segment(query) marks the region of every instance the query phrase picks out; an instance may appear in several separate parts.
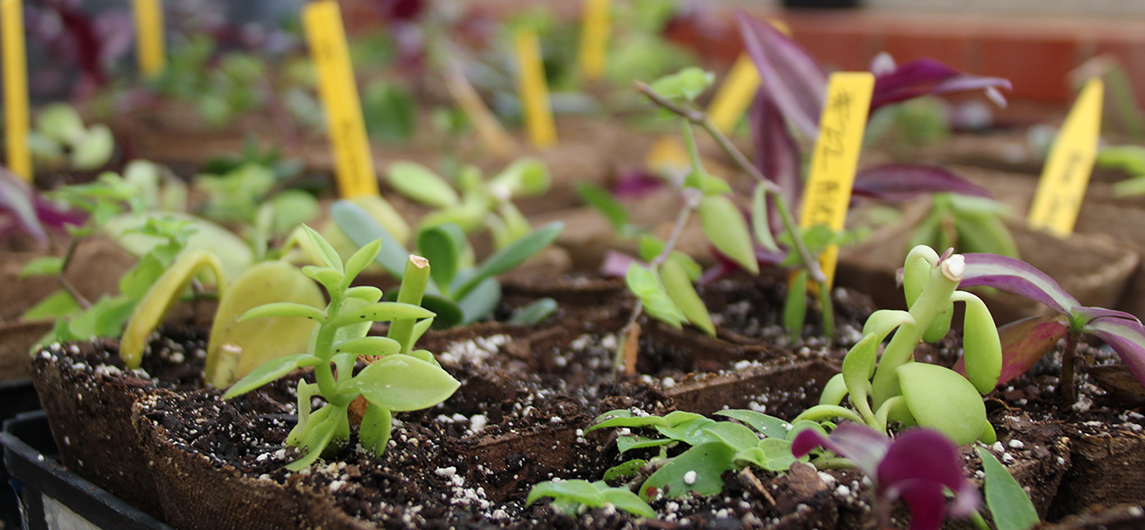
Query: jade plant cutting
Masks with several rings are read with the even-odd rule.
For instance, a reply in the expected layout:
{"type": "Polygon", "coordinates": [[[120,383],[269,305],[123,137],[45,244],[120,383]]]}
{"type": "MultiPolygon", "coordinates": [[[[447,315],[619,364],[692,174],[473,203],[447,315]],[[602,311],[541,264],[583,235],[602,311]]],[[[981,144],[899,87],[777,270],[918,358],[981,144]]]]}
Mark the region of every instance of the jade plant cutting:
{"type": "MultiPolygon", "coordinates": [[[[479,264],[474,264],[472,251],[461,227],[451,221],[424,227],[417,232],[416,241],[418,252],[436,264],[425,289],[425,297],[418,296],[419,303],[437,313],[434,323],[435,327],[443,328],[476,321],[488,315],[495,309],[501,298],[500,284],[496,277],[516,267],[551,244],[564,228],[563,222],[554,222],[532,230],[508,244],[479,264]]],[[[330,208],[332,216],[342,230],[356,243],[364,245],[375,239],[382,242],[382,251],[375,260],[386,272],[395,277],[402,277],[406,257],[412,255],[394,237],[363,209],[348,201],[339,201],[330,208]]]]}
{"type": "MultiPolygon", "coordinates": [[[[1003,353],[1004,359],[999,382],[1005,382],[1023,373],[1054,348],[1059,340],[1065,338],[1059,387],[1063,403],[1071,406],[1076,400],[1074,374],[1077,346],[1085,334],[1094,335],[1107,343],[1120,357],[1137,381],[1145,385],[1145,326],[1133,315],[1119,311],[1082,305],[1049,276],[1025,262],[1004,256],[988,254],[966,254],[965,260],[966,265],[961,287],[986,286],[1020,295],[1039,302],[1053,309],[1058,315],[1050,317],[1033,317],[1007,325],[1000,330],[1008,339],[1003,353]]],[[[965,367],[960,364],[955,368],[964,371],[965,367]]]]}
{"type": "Polygon", "coordinates": [[[864,325],[863,338],[846,354],[841,372],[827,383],[818,405],[803,412],[797,419],[845,418],[885,432],[892,421],[906,426],[921,425],[939,430],[961,446],[977,440],[992,442],[995,438],[981,395],[994,390],[1001,371],[1002,357],[999,336],[989,309],[977,296],[957,289],[966,272],[966,258],[948,251],[940,257],[931,247],[917,246],[908,254],[901,274],[909,311],[880,310],[871,315],[864,325]],[[914,347],[922,340],[937,342],[950,330],[954,301],[966,304],[963,339],[965,376],[938,365],[913,361],[914,347]],[[894,335],[878,360],[878,347],[893,330],[894,335]],[[839,405],[848,395],[854,410],[839,405]]]}
{"type": "Polygon", "coordinates": [[[241,320],[272,317],[301,317],[317,322],[307,352],[280,357],[258,368],[229,388],[223,398],[230,399],[269,383],[300,367],[314,367],[316,383],[298,382],[298,422],[287,437],[287,444],[302,449],[302,457],[286,466],[292,471],[306,468],[320,457],[341,449],[350,439],[349,407],[359,396],[369,402],[357,433],[361,446],[376,455],[383,454],[390,437],[392,412],[426,409],[446,400],[461,384],[441,368],[429,351],[413,349],[414,343],[429,326],[434,313],[419,306],[432,272],[428,260],[419,256],[408,256],[397,302],[380,302],[383,293],[373,286],[349,286],[357,275],[369,265],[382,247],[381,239],[366,244],[344,263],[336,252],[319,234],[305,227],[313,245],[320,250],[324,266],[307,266],[302,272],[324,286],[331,300],[325,310],[290,302],[271,303],[250,309],[241,320]],[[366,336],[371,324],[380,321],[391,321],[387,338],[366,336]],[[354,375],[354,364],[362,356],[374,357],[373,362],[354,375]],[[312,412],[312,397],[321,397],[327,405],[312,412]]]}

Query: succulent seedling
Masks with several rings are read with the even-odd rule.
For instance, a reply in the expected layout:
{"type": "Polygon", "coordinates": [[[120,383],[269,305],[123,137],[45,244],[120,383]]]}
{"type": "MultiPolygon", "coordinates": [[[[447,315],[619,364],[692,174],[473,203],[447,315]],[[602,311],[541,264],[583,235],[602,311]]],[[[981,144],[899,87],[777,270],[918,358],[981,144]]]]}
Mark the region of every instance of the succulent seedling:
{"type": "MultiPolygon", "coordinates": [[[[426,226],[419,231],[417,237],[417,250],[435,264],[433,273],[429,275],[425,296],[419,298],[419,303],[437,313],[434,323],[435,327],[443,328],[476,321],[492,312],[500,300],[501,291],[497,276],[513,269],[551,244],[564,228],[563,222],[553,222],[531,231],[496,252],[479,265],[472,265],[472,251],[461,227],[451,222],[426,226]]],[[[375,260],[393,277],[402,277],[406,257],[412,255],[363,209],[348,201],[339,201],[331,207],[332,216],[342,230],[355,242],[363,245],[373,240],[381,240],[382,250],[375,260]]]]}
{"type": "Polygon", "coordinates": [[[239,321],[271,317],[301,317],[317,322],[307,352],[283,356],[264,364],[230,387],[224,395],[226,400],[253,390],[275,380],[300,367],[313,367],[317,383],[298,382],[298,422],[287,438],[287,444],[304,450],[302,457],[286,466],[292,471],[306,468],[321,456],[332,454],[350,440],[349,406],[356,398],[362,397],[369,402],[358,432],[361,446],[377,456],[383,454],[389,440],[393,412],[424,409],[445,401],[461,384],[441,368],[429,351],[413,349],[413,344],[430,325],[434,313],[418,305],[430,278],[430,262],[419,256],[408,256],[398,302],[380,302],[383,293],[378,288],[367,286],[351,287],[351,281],[374,260],[382,246],[381,239],[366,244],[343,264],[333,247],[314,231],[304,226],[314,246],[320,251],[325,266],[306,266],[302,272],[322,284],[331,300],[326,310],[290,302],[269,303],[249,310],[239,321]],[[388,337],[366,337],[371,323],[391,321],[388,337]],[[364,355],[377,359],[354,375],[354,363],[364,355]],[[312,397],[322,397],[327,405],[312,412],[312,397]]]}
{"type": "Polygon", "coordinates": [[[863,337],[845,356],[842,371],[827,383],[818,405],[803,412],[797,419],[845,418],[885,432],[892,421],[907,426],[920,425],[938,430],[962,446],[979,439],[992,442],[996,436],[986,417],[985,406],[980,395],[993,391],[1002,367],[1001,347],[997,330],[987,307],[976,295],[956,290],[966,271],[966,258],[950,251],[941,256],[925,245],[911,250],[905,261],[902,277],[909,311],[880,310],[870,316],[864,326],[863,337]],[[950,328],[954,302],[965,302],[964,345],[965,376],[941,366],[913,361],[914,348],[922,340],[936,342],[945,336],[950,328]],[[894,334],[877,363],[879,345],[893,330],[894,334]],[[854,410],[839,405],[849,395],[854,410]]]}
{"type": "Polygon", "coordinates": [[[98,124],[87,127],[73,107],[65,103],[54,103],[41,109],[35,121],[35,129],[29,132],[28,144],[38,167],[62,168],[67,167],[75,170],[86,171],[96,170],[106,165],[114,153],[115,147],[114,138],[110,130],[106,125],[98,124]]]}

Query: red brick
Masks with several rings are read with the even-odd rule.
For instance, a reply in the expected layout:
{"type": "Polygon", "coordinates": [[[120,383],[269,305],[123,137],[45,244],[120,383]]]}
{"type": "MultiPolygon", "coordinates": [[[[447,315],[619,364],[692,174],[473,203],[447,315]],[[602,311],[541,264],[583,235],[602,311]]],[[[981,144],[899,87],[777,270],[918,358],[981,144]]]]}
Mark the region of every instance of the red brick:
{"type": "Polygon", "coordinates": [[[967,71],[974,70],[971,37],[966,31],[921,33],[916,31],[900,31],[890,30],[884,38],[883,50],[890,54],[899,64],[918,58],[931,58],[942,62],[960,70],[967,71]]]}
{"type": "Polygon", "coordinates": [[[1014,37],[998,34],[984,36],[980,41],[978,62],[981,66],[980,74],[1008,78],[1013,84],[1012,97],[1054,102],[1068,101],[1072,95],[1068,80],[1068,74],[1075,66],[1077,59],[1077,45],[1075,39],[1032,35],[1014,37]]]}

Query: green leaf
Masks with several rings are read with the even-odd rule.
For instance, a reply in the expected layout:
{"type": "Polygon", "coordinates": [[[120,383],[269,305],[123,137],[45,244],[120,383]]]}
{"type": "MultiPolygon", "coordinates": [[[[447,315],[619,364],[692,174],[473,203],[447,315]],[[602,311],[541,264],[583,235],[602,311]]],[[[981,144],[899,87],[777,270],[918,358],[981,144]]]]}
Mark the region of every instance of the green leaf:
{"type": "Polygon", "coordinates": [[[625,478],[637,475],[642,467],[648,462],[642,459],[633,459],[610,468],[604,473],[603,480],[607,482],[613,482],[619,479],[625,478]]]}
{"type": "Polygon", "coordinates": [[[687,420],[674,425],[656,426],[655,429],[663,435],[674,440],[686,443],[693,446],[715,440],[715,438],[706,432],[704,428],[717,423],[713,420],[702,416],[697,418],[687,420]]]}
{"type": "Polygon", "coordinates": [[[738,208],[724,195],[704,196],[699,207],[699,214],[703,231],[714,246],[744,269],[754,275],[759,275],[759,269],[750,235],[745,221],[738,208]]]}
{"type": "Polygon", "coordinates": [[[636,435],[618,436],[617,441],[618,452],[623,453],[635,449],[640,449],[652,447],[656,447],[676,443],[676,441],[668,438],[652,438],[636,435]]]}
{"type": "Polygon", "coordinates": [[[421,306],[435,314],[432,320],[432,324],[423,324],[424,320],[415,325],[429,325],[436,329],[448,329],[459,325],[465,321],[466,314],[458,303],[441,295],[427,293],[423,295],[421,306]]]}
{"type": "Polygon", "coordinates": [[[431,170],[417,163],[404,161],[391,163],[388,169],[388,181],[397,191],[414,200],[433,207],[441,208],[459,204],[460,200],[456,192],[450,184],[431,170]]]}
{"type": "Polygon", "coordinates": [[[620,487],[603,489],[602,494],[606,503],[610,503],[617,508],[638,516],[651,519],[656,518],[656,513],[649,505],[632,492],[626,488],[620,487]]]}
{"type": "Polygon", "coordinates": [[[794,462],[798,460],[793,455],[791,449],[791,442],[787,440],[769,438],[760,441],[758,447],[763,451],[765,458],[762,467],[767,470],[771,471],[780,472],[787,471],[794,462]]]}
{"type": "Polygon", "coordinates": [[[680,309],[690,323],[698,327],[710,336],[716,336],[716,330],[706,306],[695,290],[684,268],[677,261],[669,259],[662,264],[660,272],[665,291],[676,307],[680,309]]]}
{"type": "Polygon", "coordinates": [[[387,337],[373,336],[368,336],[339,342],[334,344],[334,353],[348,352],[360,355],[385,356],[398,353],[402,347],[397,341],[387,337]]]}
{"type": "Polygon", "coordinates": [[[983,396],[995,389],[1002,370],[1002,351],[1000,337],[994,320],[987,307],[979,297],[963,291],[957,291],[951,296],[952,300],[965,302],[966,306],[964,321],[963,346],[966,377],[983,396]]]}
{"type": "Polygon", "coordinates": [[[856,408],[864,418],[873,418],[874,414],[867,399],[870,393],[870,378],[874,371],[881,337],[873,333],[865,336],[848,352],[843,361],[842,372],[846,387],[856,408]]]}
{"type": "Polygon", "coordinates": [[[646,262],[651,262],[662,252],[666,244],[662,239],[649,234],[641,234],[638,243],[638,252],[640,259],[646,262]]]}
{"type": "Polygon", "coordinates": [[[240,322],[256,318],[279,317],[296,317],[309,319],[321,323],[326,323],[327,317],[325,311],[313,306],[290,302],[274,302],[255,307],[245,312],[238,320],[240,322]]]}
{"type": "Polygon", "coordinates": [[[38,112],[35,122],[35,130],[46,137],[60,143],[71,144],[77,141],[86,133],[86,129],[80,116],[73,106],[66,103],[53,103],[44,107],[38,112]]]}
{"type": "Polygon", "coordinates": [[[741,424],[730,422],[716,422],[703,428],[704,432],[718,440],[730,446],[737,451],[744,451],[750,448],[757,447],[760,440],[753,430],[741,424]]]}
{"type": "Polygon", "coordinates": [[[452,223],[443,224],[424,228],[417,234],[417,247],[422,256],[428,259],[431,265],[430,274],[433,281],[440,288],[448,289],[460,268],[461,256],[467,244],[467,240],[460,226],[452,223]]]}
{"type": "Polygon", "coordinates": [[[382,299],[384,293],[379,288],[372,286],[356,286],[346,290],[345,296],[348,298],[353,298],[361,300],[368,303],[375,303],[382,299]]]}
{"type": "Polygon", "coordinates": [[[700,171],[693,170],[686,176],[682,186],[685,188],[693,188],[699,190],[705,195],[719,195],[733,192],[731,188],[722,178],[700,171]]]}
{"type": "Polygon", "coordinates": [[[501,298],[501,287],[499,281],[495,278],[488,278],[472,290],[462,299],[457,304],[463,315],[462,324],[475,322],[492,313],[496,308],[501,298]]]}
{"type": "Polygon", "coordinates": [[[942,432],[958,445],[965,445],[978,440],[988,426],[984,402],[975,387],[963,376],[947,368],[927,363],[911,362],[899,366],[895,371],[899,379],[899,384],[911,413],[919,425],[933,428],[942,432]]]}
{"type": "Polygon", "coordinates": [[[44,318],[57,318],[77,313],[82,309],[72,295],[66,290],[60,289],[36,303],[36,304],[27,310],[20,318],[24,320],[32,320],[44,318]]]}
{"type": "Polygon", "coordinates": [[[331,267],[320,267],[312,265],[302,267],[301,272],[305,275],[313,279],[321,284],[330,292],[337,292],[345,279],[345,275],[341,272],[331,267]]]}
{"type": "Polygon", "coordinates": [[[984,496],[998,530],[1028,530],[1041,522],[1037,512],[1028,495],[1010,473],[986,448],[978,447],[976,449],[981,459],[985,474],[984,487],[984,496]]]}
{"type": "Polygon", "coordinates": [[[629,215],[625,206],[619,201],[606,189],[589,181],[582,181],[575,186],[576,192],[583,201],[597,210],[610,222],[614,232],[619,232],[628,224],[629,215]]]}
{"type": "Polygon", "coordinates": [[[387,356],[369,365],[350,381],[350,386],[361,393],[368,401],[383,408],[394,411],[407,411],[420,410],[433,406],[449,398],[461,384],[441,368],[435,365],[407,355],[396,354],[387,356]]]}
{"type": "Polygon", "coordinates": [[[430,329],[436,317],[418,321],[414,326],[410,340],[411,344],[415,344],[426,331],[430,329]]]}
{"type": "Polygon", "coordinates": [[[600,490],[590,482],[578,479],[574,479],[557,482],[547,481],[537,484],[530,492],[526,500],[526,506],[530,505],[539,499],[545,497],[574,502],[595,508],[603,507],[606,501],[600,490]]]}
{"type": "Polygon", "coordinates": [[[565,223],[558,221],[550,223],[538,228],[491,256],[479,266],[472,276],[453,291],[454,299],[463,299],[469,292],[486,279],[509,271],[550,245],[560,235],[565,223]]]}
{"type": "Polygon", "coordinates": [[[641,427],[667,425],[665,418],[657,416],[634,416],[630,410],[624,409],[619,409],[603,413],[594,420],[596,423],[587,429],[585,429],[585,433],[602,428],[622,427],[635,428],[641,427]]]}
{"type": "Polygon", "coordinates": [[[641,265],[633,262],[626,275],[626,284],[631,292],[640,299],[644,306],[645,311],[651,316],[677,328],[681,328],[686,316],[675,304],[667,294],[654,273],[641,265]]]}
{"type": "Polygon", "coordinates": [[[336,270],[340,273],[344,272],[342,260],[335,250],[322,236],[306,225],[302,225],[308,236],[313,246],[319,251],[319,255],[322,259],[325,265],[336,270]]]}
{"type": "Polygon", "coordinates": [[[73,144],[70,156],[70,163],[72,168],[82,171],[90,171],[98,169],[106,165],[115,152],[114,137],[111,131],[105,124],[95,124],[73,144]]]}
{"type": "Polygon", "coordinates": [[[405,267],[405,261],[410,259],[410,253],[376,220],[361,207],[347,200],[338,200],[330,208],[330,214],[338,225],[356,245],[363,246],[371,242],[375,239],[381,239],[381,251],[374,260],[393,277],[400,278],[405,267]]]}
{"type": "Polygon", "coordinates": [[[326,324],[330,326],[339,327],[362,323],[367,321],[372,322],[390,321],[401,319],[419,319],[436,316],[433,312],[416,305],[393,302],[379,302],[343,312],[326,324]]]}
{"type": "Polygon", "coordinates": [[[546,297],[535,300],[525,306],[514,309],[509,318],[507,323],[514,324],[528,325],[539,323],[555,313],[558,308],[557,302],[551,298],[546,297]]]}
{"type": "Polygon", "coordinates": [[[782,252],[777,245],[773,236],[767,210],[766,191],[766,187],[762,185],[757,185],[753,193],[752,211],[751,212],[752,228],[755,235],[755,240],[766,250],[777,255],[782,252]]]}
{"type": "Polygon", "coordinates": [[[668,498],[686,497],[693,492],[700,496],[718,495],[723,489],[723,481],[721,475],[726,471],[735,469],[734,450],[723,442],[708,442],[693,447],[674,458],[651,475],[640,487],[641,499],[648,500],[661,493],[668,498]]]}
{"type": "Polygon", "coordinates": [[[300,367],[315,366],[321,362],[320,358],[310,354],[303,353],[280,357],[272,360],[254,370],[230,387],[224,395],[222,399],[229,399],[258,388],[283,376],[300,367]]]}
{"type": "Polygon", "coordinates": [[[758,412],[749,410],[737,409],[731,409],[714,412],[717,415],[728,417],[739,421],[749,426],[759,432],[770,438],[786,439],[791,427],[789,423],[781,419],[758,412]]]}
{"type": "Polygon", "coordinates": [[[808,273],[805,269],[801,269],[796,274],[788,290],[784,307],[784,326],[791,340],[796,341],[801,336],[806,314],[807,298],[807,287],[808,273]]]}
{"type": "Polygon", "coordinates": [[[21,280],[28,276],[56,276],[62,273],[63,261],[62,257],[49,256],[45,257],[35,258],[27,263],[18,275],[18,279],[21,280]]]}
{"type": "Polygon", "coordinates": [[[515,161],[498,175],[490,180],[488,187],[495,197],[499,194],[495,191],[499,188],[509,191],[508,197],[498,197],[503,200],[513,197],[523,197],[540,195],[550,188],[550,175],[547,167],[540,159],[525,157],[515,161]]]}
{"type": "Polygon", "coordinates": [[[359,438],[361,446],[376,455],[383,454],[390,438],[392,429],[392,412],[369,402],[359,428],[359,438]]]}
{"type": "Polygon", "coordinates": [[[687,67],[674,74],[662,77],[650,83],[650,87],[659,94],[671,99],[682,99],[686,101],[692,101],[706,90],[714,81],[715,77],[713,73],[707,72],[697,67],[687,67]]]}
{"type": "Polygon", "coordinates": [[[148,290],[166,270],[167,266],[154,255],[150,253],[143,256],[133,268],[128,271],[120,278],[118,287],[122,294],[136,300],[142,299],[148,290]]]}
{"type": "Polygon", "coordinates": [[[379,239],[365,245],[358,249],[347,261],[343,281],[343,290],[368,266],[373,262],[379,251],[383,242],[379,239]]]}

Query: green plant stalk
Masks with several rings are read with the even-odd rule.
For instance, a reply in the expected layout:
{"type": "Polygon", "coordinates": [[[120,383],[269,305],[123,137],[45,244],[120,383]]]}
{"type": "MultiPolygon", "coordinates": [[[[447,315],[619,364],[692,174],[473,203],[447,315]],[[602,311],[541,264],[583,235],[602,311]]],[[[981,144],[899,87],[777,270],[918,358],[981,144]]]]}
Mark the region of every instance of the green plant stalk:
{"type": "MultiPolygon", "coordinates": [[[[430,277],[430,263],[426,258],[411,254],[408,259],[401,280],[397,301],[403,303],[420,306],[430,277]]],[[[407,354],[411,353],[413,342],[412,338],[416,319],[403,319],[392,321],[387,336],[402,344],[400,353],[407,354]]]]}
{"type": "MultiPolygon", "coordinates": [[[[928,280],[919,296],[908,312],[915,319],[915,324],[905,323],[899,327],[885,349],[873,379],[871,396],[874,410],[878,410],[885,401],[898,393],[898,376],[894,370],[911,359],[915,347],[920,341],[933,320],[944,311],[951,296],[956,289],[962,278],[961,270],[951,266],[951,259],[935,265],[931,263],[928,280]]],[[[905,270],[910,271],[911,260],[923,259],[930,263],[933,256],[919,255],[927,251],[932,255],[934,251],[925,246],[921,252],[917,246],[907,257],[905,270]]]]}
{"type": "Polygon", "coordinates": [[[741,169],[753,177],[759,185],[765,186],[766,190],[774,195],[777,209],[781,216],[785,229],[792,237],[793,245],[801,257],[811,279],[821,284],[826,283],[826,277],[819,266],[817,261],[800,237],[794,220],[777,184],[766,178],[710,120],[705,113],[692,108],[678,105],[658,93],[645,83],[636,81],[635,87],[659,106],[682,117],[692,124],[699,125],[708,132],[741,169]]]}
{"type": "MultiPolygon", "coordinates": [[[[315,355],[323,360],[315,368],[316,383],[319,387],[320,394],[330,398],[330,404],[342,407],[348,407],[351,400],[339,395],[337,391],[337,383],[330,364],[334,353],[334,344],[337,328],[326,324],[319,324],[320,328],[315,343],[315,355]]],[[[344,292],[330,292],[331,301],[327,311],[328,322],[336,318],[339,314],[344,297],[344,292]]],[[[352,374],[339,374],[348,379],[352,374]]]]}

